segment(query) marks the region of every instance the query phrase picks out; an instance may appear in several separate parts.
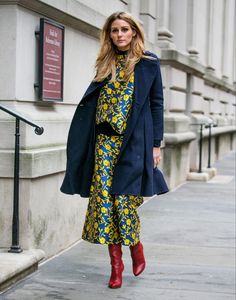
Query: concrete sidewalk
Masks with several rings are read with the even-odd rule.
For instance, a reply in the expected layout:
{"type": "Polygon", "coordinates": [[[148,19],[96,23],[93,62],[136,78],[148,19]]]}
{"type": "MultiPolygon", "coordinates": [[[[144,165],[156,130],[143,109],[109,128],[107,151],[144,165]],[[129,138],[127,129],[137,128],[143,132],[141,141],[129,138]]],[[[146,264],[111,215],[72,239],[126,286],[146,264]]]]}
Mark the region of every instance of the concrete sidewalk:
{"type": "Polygon", "coordinates": [[[109,279],[110,268],[107,250],[107,246],[93,245],[85,242],[81,242],[62,254],[41,265],[38,271],[22,281],[0,296],[0,299],[9,300],[59,299],[68,300],[102,300],[106,299],[175,300],[179,299],[188,300],[235,300],[235,294],[235,158],[235,154],[230,154],[214,165],[218,171],[218,175],[208,182],[188,182],[181,186],[177,190],[150,200],[141,207],[140,212],[142,224],[142,239],[145,249],[147,264],[145,272],[136,279],[132,274],[128,247],[124,249],[125,270],[123,274],[123,285],[121,289],[113,290],[106,287],[109,279]]]}

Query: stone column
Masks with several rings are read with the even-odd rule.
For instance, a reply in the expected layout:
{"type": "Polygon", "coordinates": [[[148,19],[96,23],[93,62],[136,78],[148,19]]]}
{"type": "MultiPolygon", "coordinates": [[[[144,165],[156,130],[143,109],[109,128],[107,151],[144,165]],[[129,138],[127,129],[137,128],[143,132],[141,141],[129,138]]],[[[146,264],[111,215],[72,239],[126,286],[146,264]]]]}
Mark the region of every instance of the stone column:
{"type": "Polygon", "coordinates": [[[189,54],[189,56],[193,59],[198,59],[199,52],[197,48],[196,34],[197,26],[199,26],[199,24],[197,22],[197,15],[196,4],[196,0],[189,0],[187,4],[188,5],[187,22],[187,29],[188,27],[187,34],[187,50],[189,54]]]}
{"type": "Polygon", "coordinates": [[[128,9],[130,13],[138,19],[141,17],[139,16],[140,10],[140,0],[129,0],[127,1],[128,3],[128,9]]]}
{"type": "Polygon", "coordinates": [[[183,0],[179,1],[173,0],[169,0],[169,27],[174,36],[173,35],[173,40],[178,50],[182,53],[186,55],[188,55],[187,48],[187,30],[188,32],[187,24],[188,4],[188,0],[183,0]]]}
{"type": "Polygon", "coordinates": [[[206,47],[207,53],[207,57],[206,66],[207,64],[206,71],[209,73],[214,73],[215,69],[213,66],[212,57],[213,38],[213,0],[208,0],[207,12],[208,16],[207,33],[206,47]]]}
{"type": "Polygon", "coordinates": [[[207,34],[208,32],[207,41],[207,48],[208,52],[207,59],[207,68],[206,72],[221,78],[221,72],[223,41],[222,39],[223,35],[223,7],[224,1],[218,0],[208,0],[208,16],[209,14],[208,23],[208,27],[207,34]]]}
{"type": "MultiPolygon", "coordinates": [[[[236,36],[234,33],[233,38],[233,51],[231,59],[232,63],[233,61],[232,66],[232,70],[231,68],[232,76],[232,82],[234,86],[235,90],[236,88],[236,36]]],[[[236,3],[234,6],[234,16],[236,16],[236,3]]],[[[236,28],[236,17],[234,17],[234,27],[232,28],[236,28]]]]}
{"type": "Polygon", "coordinates": [[[158,39],[157,44],[160,48],[169,49],[176,49],[176,47],[173,41],[173,34],[170,30],[170,24],[169,20],[170,16],[170,5],[169,0],[157,0],[157,22],[158,30],[157,28],[158,34],[158,39]]]}
{"type": "Polygon", "coordinates": [[[157,31],[156,22],[156,1],[154,0],[141,0],[140,4],[140,18],[143,22],[146,36],[146,41],[151,44],[154,45],[156,41],[156,29],[157,31]]]}
{"type": "Polygon", "coordinates": [[[221,73],[222,71],[222,79],[225,81],[229,82],[231,78],[230,78],[232,75],[232,71],[230,62],[234,54],[233,53],[235,35],[234,18],[235,5],[235,1],[231,0],[226,0],[224,1],[223,22],[223,32],[222,53],[222,59],[221,63],[222,67],[221,73]]]}

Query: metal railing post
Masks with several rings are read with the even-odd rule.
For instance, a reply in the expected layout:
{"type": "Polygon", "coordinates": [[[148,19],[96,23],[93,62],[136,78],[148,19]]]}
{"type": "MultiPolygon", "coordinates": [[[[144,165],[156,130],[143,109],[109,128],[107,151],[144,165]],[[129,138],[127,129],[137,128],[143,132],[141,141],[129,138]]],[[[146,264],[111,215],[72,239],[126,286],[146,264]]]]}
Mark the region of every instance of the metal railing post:
{"type": "Polygon", "coordinates": [[[209,131],[208,136],[208,163],[207,168],[211,168],[211,130],[212,126],[210,123],[208,126],[209,131]]]}
{"type": "Polygon", "coordinates": [[[202,146],[203,130],[203,125],[205,124],[200,124],[200,132],[199,147],[199,166],[198,173],[201,173],[202,171],[202,146]]]}
{"type": "Polygon", "coordinates": [[[15,117],[15,144],[14,167],[14,180],[13,203],[13,207],[12,230],[12,244],[8,252],[15,253],[20,253],[23,251],[19,244],[19,181],[20,159],[20,120],[30,125],[35,128],[35,132],[37,135],[41,135],[44,131],[43,127],[40,127],[31,121],[14,111],[2,105],[0,105],[0,109],[11,115],[15,117]]]}
{"type": "Polygon", "coordinates": [[[13,209],[12,230],[12,244],[8,252],[17,253],[23,252],[19,244],[19,161],[20,141],[20,121],[17,117],[16,119],[15,130],[15,147],[14,168],[14,182],[13,209]]]}
{"type": "Polygon", "coordinates": [[[203,132],[203,125],[204,127],[205,123],[191,123],[190,125],[200,126],[200,130],[199,145],[199,162],[198,173],[201,173],[202,171],[202,148],[203,132]]]}
{"type": "Polygon", "coordinates": [[[207,168],[211,168],[211,144],[212,130],[211,132],[212,127],[216,127],[218,125],[211,123],[208,124],[204,127],[209,129],[208,134],[208,163],[207,168]]]}

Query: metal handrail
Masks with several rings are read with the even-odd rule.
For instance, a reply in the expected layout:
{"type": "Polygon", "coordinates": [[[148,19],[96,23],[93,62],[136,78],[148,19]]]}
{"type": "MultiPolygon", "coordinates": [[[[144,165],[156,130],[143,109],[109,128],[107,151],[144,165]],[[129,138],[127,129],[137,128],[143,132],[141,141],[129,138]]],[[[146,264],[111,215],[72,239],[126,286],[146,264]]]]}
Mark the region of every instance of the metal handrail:
{"type": "Polygon", "coordinates": [[[2,105],[0,105],[0,109],[9,114],[15,117],[16,121],[15,126],[15,144],[14,167],[14,181],[13,204],[13,208],[12,231],[12,244],[8,252],[15,253],[19,253],[23,251],[19,244],[19,171],[20,137],[20,121],[22,121],[28,124],[33,127],[35,127],[35,132],[38,136],[39,135],[43,134],[44,130],[44,128],[39,126],[23,116],[17,112],[2,105]]]}
{"type": "Polygon", "coordinates": [[[35,127],[35,132],[37,135],[41,135],[42,134],[44,130],[43,127],[40,127],[36,124],[31,121],[32,120],[27,119],[17,112],[2,105],[0,105],[0,109],[15,117],[16,118],[17,118],[22,121],[23,121],[28,124],[32,126],[33,127],[35,127]]]}

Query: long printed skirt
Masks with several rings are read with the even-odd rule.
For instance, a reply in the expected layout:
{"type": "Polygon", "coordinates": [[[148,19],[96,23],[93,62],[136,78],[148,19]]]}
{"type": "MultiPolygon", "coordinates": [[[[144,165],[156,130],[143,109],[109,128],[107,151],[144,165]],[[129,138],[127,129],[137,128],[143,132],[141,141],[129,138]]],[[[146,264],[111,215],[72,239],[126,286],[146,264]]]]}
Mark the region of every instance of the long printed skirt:
{"type": "Polygon", "coordinates": [[[98,134],[96,139],[94,172],[90,189],[90,196],[83,230],[82,237],[83,239],[92,243],[103,244],[118,244],[120,243],[127,246],[134,245],[139,242],[140,226],[140,222],[137,209],[143,202],[143,197],[128,195],[111,195],[110,191],[112,183],[113,172],[120,150],[123,140],[123,136],[109,136],[102,134],[98,134]]]}

